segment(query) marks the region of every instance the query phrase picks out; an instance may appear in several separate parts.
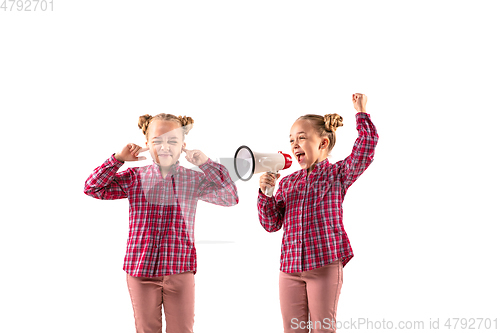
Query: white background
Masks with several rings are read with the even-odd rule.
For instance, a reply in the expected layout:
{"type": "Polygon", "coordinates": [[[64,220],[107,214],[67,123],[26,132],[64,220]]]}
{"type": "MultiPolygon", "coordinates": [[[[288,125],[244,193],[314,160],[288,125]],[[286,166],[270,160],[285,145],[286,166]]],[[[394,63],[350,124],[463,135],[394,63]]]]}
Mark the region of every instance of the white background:
{"type": "MultiPolygon", "coordinates": [[[[1,274],[0,279],[0,332],[135,332],[134,319],[122,265],[128,231],[128,200],[101,201],[83,195],[83,184],[93,170],[130,141],[143,145],[145,140],[137,126],[138,116],[163,112],[191,116],[196,124],[186,139],[188,148],[199,148],[212,158],[231,157],[242,143],[259,152],[290,151],[288,139],[290,126],[299,115],[337,113],[345,119],[330,159],[333,163],[348,156],[357,135],[351,95],[357,92],[368,95],[367,109],[380,135],[374,162],[348,191],[344,203],[344,224],[356,256],[346,267],[337,318],[340,322],[365,318],[374,321],[425,321],[440,318],[441,331],[451,331],[444,326],[445,318],[495,318],[500,313],[499,266],[498,161],[499,22],[497,1],[213,1],[87,1],[54,0],[54,12],[0,12],[0,109],[2,113],[2,215],[0,237],[1,274]]],[[[231,209],[200,202],[196,219],[196,235],[199,267],[196,276],[195,332],[282,332],[278,293],[279,256],[282,232],[268,234],[259,224],[256,207],[258,176],[245,183],[237,181],[240,203],[231,209]]],[[[296,161],[283,176],[299,169],[296,161]]]]}

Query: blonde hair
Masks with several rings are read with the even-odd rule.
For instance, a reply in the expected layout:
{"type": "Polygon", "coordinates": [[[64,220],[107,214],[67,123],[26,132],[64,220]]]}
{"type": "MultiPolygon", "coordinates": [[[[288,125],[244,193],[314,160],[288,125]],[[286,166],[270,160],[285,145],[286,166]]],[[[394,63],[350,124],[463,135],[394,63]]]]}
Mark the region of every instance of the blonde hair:
{"type": "Polygon", "coordinates": [[[147,140],[148,134],[149,126],[154,120],[173,121],[179,123],[183,131],[183,135],[186,135],[192,129],[194,121],[191,117],[183,116],[175,116],[171,114],[160,113],[159,115],[153,116],[147,114],[139,117],[138,126],[146,137],[147,140]]]}
{"type": "Polygon", "coordinates": [[[343,126],[343,119],[339,114],[333,113],[335,114],[327,114],[323,116],[312,114],[308,114],[300,117],[296,120],[307,120],[310,122],[314,129],[321,138],[326,137],[329,139],[328,153],[330,153],[334,146],[336,141],[336,128],[343,126]]]}

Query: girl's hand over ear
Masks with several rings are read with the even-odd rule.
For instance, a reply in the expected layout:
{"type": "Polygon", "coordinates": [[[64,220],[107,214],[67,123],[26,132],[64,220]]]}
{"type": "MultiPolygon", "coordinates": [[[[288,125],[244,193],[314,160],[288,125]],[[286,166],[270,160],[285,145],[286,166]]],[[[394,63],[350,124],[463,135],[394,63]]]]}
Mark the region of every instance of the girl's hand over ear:
{"type": "Polygon", "coordinates": [[[208,158],[204,153],[199,150],[188,150],[184,147],[183,146],[182,151],[186,153],[186,157],[187,161],[197,166],[199,166],[207,162],[208,158]]]}
{"type": "Polygon", "coordinates": [[[143,152],[149,150],[149,147],[142,148],[142,147],[132,143],[129,143],[118,153],[115,154],[115,158],[121,162],[130,161],[146,160],[146,156],[138,156],[138,154],[143,152]]]}

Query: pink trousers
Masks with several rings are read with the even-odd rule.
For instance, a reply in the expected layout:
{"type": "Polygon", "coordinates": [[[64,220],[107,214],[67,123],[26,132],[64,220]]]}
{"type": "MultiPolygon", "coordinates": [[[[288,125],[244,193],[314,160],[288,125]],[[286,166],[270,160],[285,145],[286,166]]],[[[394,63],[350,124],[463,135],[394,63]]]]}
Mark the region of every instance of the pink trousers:
{"type": "Polygon", "coordinates": [[[280,272],[279,285],[280,304],[283,319],[284,333],[306,333],[310,331],[314,333],[335,332],[336,315],[337,305],[343,281],[343,264],[338,260],[331,264],[315,269],[308,271],[296,273],[288,273],[280,272]]]}
{"type": "Polygon", "coordinates": [[[133,307],[137,333],[161,333],[162,329],[162,304],[165,316],[167,333],[192,333],[194,322],[194,299],[195,293],[194,272],[185,272],[183,273],[152,278],[140,277],[133,277],[127,273],[127,283],[133,307]]]}

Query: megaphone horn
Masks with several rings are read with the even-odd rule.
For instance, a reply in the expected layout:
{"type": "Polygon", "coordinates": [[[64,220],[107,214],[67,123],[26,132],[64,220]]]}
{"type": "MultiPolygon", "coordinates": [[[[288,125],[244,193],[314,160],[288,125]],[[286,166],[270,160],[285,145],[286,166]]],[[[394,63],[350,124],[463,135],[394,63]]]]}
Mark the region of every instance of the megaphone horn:
{"type": "MultiPolygon", "coordinates": [[[[292,164],[292,157],[288,154],[283,153],[280,151],[277,153],[263,153],[253,152],[248,146],[242,145],[236,151],[234,161],[234,167],[237,175],[242,181],[247,181],[251,178],[253,174],[264,172],[269,172],[276,173],[280,170],[289,168],[292,164]]],[[[266,191],[266,196],[270,192],[272,193],[273,188],[267,188],[271,191],[266,191]]]]}

